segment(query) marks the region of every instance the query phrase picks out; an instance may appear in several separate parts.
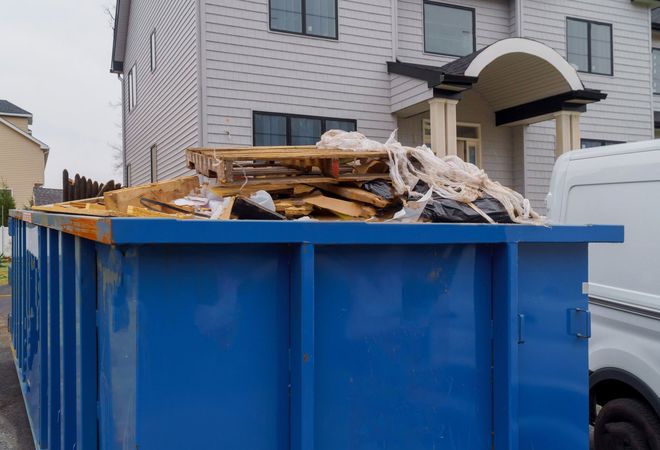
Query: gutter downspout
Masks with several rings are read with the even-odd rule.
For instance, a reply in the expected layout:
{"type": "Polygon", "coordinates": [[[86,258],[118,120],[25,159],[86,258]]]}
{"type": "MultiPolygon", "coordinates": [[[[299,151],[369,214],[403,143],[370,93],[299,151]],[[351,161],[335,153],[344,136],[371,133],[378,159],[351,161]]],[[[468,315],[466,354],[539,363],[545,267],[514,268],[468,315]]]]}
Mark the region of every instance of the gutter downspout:
{"type": "Polygon", "coordinates": [[[398,0],[391,0],[392,21],[391,26],[392,24],[392,61],[396,61],[398,52],[398,0]]]}
{"type": "Polygon", "coordinates": [[[123,187],[129,187],[129,183],[127,169],[126,134],[126,105],[125,98],[126,90],[125,90],[123,73],[118,73],[117,76],[120,82],[121,86],[121,103],[122,125],[122,169],[123,187]]]}
{"type": "Polygon", "coordinates": [[[516,4],[516,22],[517,27],[516,32],[516,37],[523,37],[523,0],[515,0],[516,4]]]}

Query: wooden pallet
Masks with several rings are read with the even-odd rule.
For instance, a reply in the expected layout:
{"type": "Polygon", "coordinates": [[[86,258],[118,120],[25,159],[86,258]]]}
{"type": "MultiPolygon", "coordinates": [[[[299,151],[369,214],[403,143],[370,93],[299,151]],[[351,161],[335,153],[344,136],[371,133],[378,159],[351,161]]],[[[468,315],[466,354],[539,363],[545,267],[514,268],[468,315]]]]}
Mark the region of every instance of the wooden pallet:
{"type": "MultiPolygon", "coordinates": [[[[189,148],[186,153],[188,167],[209,178],[217,178],[219,183],[230,185],[236,183],[244,183],[246,177],[249,183],[259,183],[262,177],[270,182],[293,184],[315,182],[326,182],[326,178],[349,181],[356,181],[345,178],[353,176],[354,169],[348,163],[358,160],[363,163],[388,160],[388,154],[384,151],[351,151],[327,149],[319,149],[314,146],[296,146],[292,147],[253,147],[231,148],[189,148]],[[312,176],[318,177],[318,180],[294,181],[300,177],[308,178],[312,176]]],[[[362,179],[388,178],[390,174],[382,173],[362,179]]]]}

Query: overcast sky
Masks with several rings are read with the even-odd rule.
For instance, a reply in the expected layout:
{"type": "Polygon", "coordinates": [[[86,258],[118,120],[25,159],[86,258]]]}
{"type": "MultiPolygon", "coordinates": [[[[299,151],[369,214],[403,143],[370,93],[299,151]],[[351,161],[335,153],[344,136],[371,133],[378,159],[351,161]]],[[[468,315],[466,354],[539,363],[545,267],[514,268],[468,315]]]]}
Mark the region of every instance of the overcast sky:
{"type": "Polygon", "coordinates": [[[50,187],[61,187],[61,172],[66,167],[71,174],[79,173],[103,183],[112,178],[121,182],[121,169],[116,170],[113,146],[121,147],[121,107],[117,106],[121,97],[120,83],[116,75],[109,73],[112,41],[112,31],[109,18],[104,10],[108,7],[114,13],[115,0],[2,0],[0,16],[0,99],[6,99],[33,114],[32,134],[51,147],[45,174],[45,186],[50,187]]]}

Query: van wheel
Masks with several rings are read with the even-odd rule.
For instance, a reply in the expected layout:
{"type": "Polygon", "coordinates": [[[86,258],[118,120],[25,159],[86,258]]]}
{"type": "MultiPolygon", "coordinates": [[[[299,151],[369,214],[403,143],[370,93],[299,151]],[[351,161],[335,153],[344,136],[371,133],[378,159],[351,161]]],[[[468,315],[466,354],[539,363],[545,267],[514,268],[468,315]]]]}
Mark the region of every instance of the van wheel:
{"type": "Polygon", "coordinates": [[[595,450],[660,450],[660,420],[647,405],[635,399],[629,398],[619,398],[606,403],[601,410],[596,419],[594,430],[594,436],[595,450]]]}

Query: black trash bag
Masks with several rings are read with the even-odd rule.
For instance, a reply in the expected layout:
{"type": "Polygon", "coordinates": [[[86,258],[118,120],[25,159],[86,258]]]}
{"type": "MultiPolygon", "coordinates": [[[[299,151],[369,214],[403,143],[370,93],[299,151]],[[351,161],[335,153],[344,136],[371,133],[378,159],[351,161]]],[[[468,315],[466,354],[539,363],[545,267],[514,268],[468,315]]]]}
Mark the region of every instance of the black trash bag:
{"type": "Polygon", "coordinates": [[[394,199],[394,192],[392,187],[386,180],[376,179],[378,180],[369,181],[362,184],[361,188],[380,197],[387,200],[391,200],[394,199]]]}
{"type": "MultiPolygon", "coordinates": [[[[488,221],[467,204],[453,200],[443,198],[434,194],[424,210],[421,217],[425,220],[436,223],[488,223],[488,221]]],[[[512,223],[508,213],[502,204],[497,200],[491,196],[485,195],[484,197],[473,202],[475,206],[479,208],[493,220],[498,223],[512,223]]]]}

